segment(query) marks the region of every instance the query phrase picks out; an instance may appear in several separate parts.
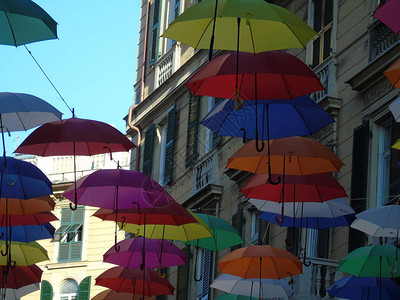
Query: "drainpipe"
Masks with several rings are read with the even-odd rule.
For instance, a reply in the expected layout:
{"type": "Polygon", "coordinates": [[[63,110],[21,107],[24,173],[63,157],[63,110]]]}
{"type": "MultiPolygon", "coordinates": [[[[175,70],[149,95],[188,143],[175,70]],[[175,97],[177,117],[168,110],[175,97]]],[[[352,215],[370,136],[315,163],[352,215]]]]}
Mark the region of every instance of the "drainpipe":
{"type": "Polygon", "coordinates": [[[144,93],[145,75],[145,71],[147,63],[147,41],[150,16],[150,1],[152,0],[148,0],[146,6],[146,19],[145,28],[143,54],[143,60],[141,74],[141,89],[140,102],[142,102],[144,98],[144,93]]]}
{"type": "Polygon", "coordinates": [[[140,163],[140,158],[141,140],[141,134],[140,129],[132,124],[132,120],[133,110],[136,106],[137,105],[133,105],[129,108],[128,119],[128,124],[131,129],[137,132],[137,139],[136,158],[136,165],[135,170],[138,171],[139,171],[140,163]]]}

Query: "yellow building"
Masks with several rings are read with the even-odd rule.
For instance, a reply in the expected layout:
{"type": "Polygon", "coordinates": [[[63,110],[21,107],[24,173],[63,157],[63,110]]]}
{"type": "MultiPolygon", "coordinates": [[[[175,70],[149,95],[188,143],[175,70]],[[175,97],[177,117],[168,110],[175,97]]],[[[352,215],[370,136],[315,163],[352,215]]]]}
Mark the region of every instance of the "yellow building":
{"type": "MultiPolygon", "coordinates": [[[[70,201],[60,196],[64,191],[74,180],[72,156],[43,157],[21,155],[16,157],[32,163],[41,169],[48,177],[53,185],[54,198],[56,205],[53,213],[58,217],[59,221],[51,222],[56,229],[54,239],[37,241],[48,251],[49,260],[36,264],[43,270],[41,290],[27,295],[22,299],[43,300],[60,300],[89,299],[105,289],[100,286],[95,286],[95,278],[106,270],[115,265],[103,263],[103,254],[114,245],[114,223],[102,220],[91,216],[99,208],[86,206],[79,206],[75,212],[70,209],[70,201]]],[[[93,172],[100,169],[117,169],[117,161],[123,169],[130,169],[130,153],[113,153],[113,161],[111,161],[108,154],[97,155],[89,157],[77,156],[77,178],[88,175],[93,172]]],[[[121,230],[118,234],[120,240],[124,238],[124,234],[121,230]]]]}
{"type": "MultiPolygon", "coordinates": [[[[240,188],[249,177],[249,173],[226,169],[227,160],[242,144],[241,139],[216,136],[198,123],[215,104],[215,99],[211,97],[193,97],[185,86],[187,79],[208,60],[208,51],[194,49],[183,44],[160,37],[173,19],[198,1],[195,0],[143,0],[140,22],[134,105],[130,108],[128,132],[141,146],[132,152],[132,164],[134,169],[143,171],[164,186],[179,203],[192,210],[215,215],[232,223],[242,234],[246,246],[252,244],[268,244],[281,248],[286,248],[284,240],[292,235],[292,231],[259,220],[257,211],[240,192],[240,188]]],[[[319,34],[303,49],[293,49],[289,51],[311,66],[326,89],[311,96],[317,103],[333,116],[336,122],[311,136],[332,149],[346,165],[335,176],[351,198],[350,204],[358,211],[371,207],[391,203],[399,194],[400,173],[396,165],[399,160],[398,152],[389,148],[400,135],[397,124],[393,121],[387,105],[398,96],[398,91],[392,87],[383,74],[384,70],[400,56],[399,37],[372,16],[379,0],[278,0],[269,2],[285,7],[307,22],[319,34]]],[[[350,250],[373,241],[365,239],[363,235],[347,228],[337,228],[329,230],[309,230],[310,240],[306,248],[312,265],[304,268],[304,275],[294,277],[293,287],[297,290],[294,299],[329,299],[326,288],[343,275],[336,271],[339,262],[350,250]]],[[[229,249],[215,253],[204,251],[197,262],[201,267],[202,281],[194,281],[194,248],[184,249],[192,256],[187,265],[168,269],[168,277],[176,288],[174,296],[160,297],[158,299],[212,299],[221,293],[209,288],[209,284],[218,274],[217,261],[231,250],[229,249]]],[[[298,254],[298,244],[287,249],[298,254]]]]}

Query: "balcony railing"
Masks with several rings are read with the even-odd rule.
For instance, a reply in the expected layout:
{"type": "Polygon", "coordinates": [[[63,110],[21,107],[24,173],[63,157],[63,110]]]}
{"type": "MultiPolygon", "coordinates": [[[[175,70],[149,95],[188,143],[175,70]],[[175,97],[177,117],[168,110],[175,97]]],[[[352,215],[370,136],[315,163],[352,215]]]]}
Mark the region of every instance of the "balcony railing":
{"type": "Polygon", "coordinates": [[[193,171],[192,193],[194,194],[201,190],[209,184],[214,182],[216,178],[217,170],[218,165],[217,160],[218,157],[215,151],[207,154],[194,166],[193,171]]]}
{"type": "Polygon", "coordinates": [[[320,80],[321,83],[324,88],[324,90],[316,92],[312,95],[313,98],[316,103],[320,102],[326,95],[332,96],[332,93],[334,89],[334,77],[335,79],[334,72],[335,65],[333,59],[329,59],[322,64],[314,70],[314,71],[320,80]]]}
{"type": "Polygon", "coordinates": [[[311,265],[307,267],[304,266],[303,269],[304,274],[302,276],[298,276],[295,280],[295,287],[296,292],[293,299],[312,299],[310,300],[319,299],[332,299],[327,291],[328,288],[335,282],[341,278],[341,272],[336,272],[339,265],[339,261],[329,259],[315,258],[310,258],[306,261],[311,261],[311,265]]]}
{"type": "Polygon", "coordinates": [[[400,36],[395,34],[392,30],[382,23],[377,21],[371,25],[369,29],[369,63],[379,57],[395,45],[400,42],[400,36]]]}
{"type": "Polygon", "coordinates": [[[175,43],[170,50],[165,53],[155,64],[155,88],[157,88],[165,82],[179,67],[180,47],[179,43],[175,43]]]}

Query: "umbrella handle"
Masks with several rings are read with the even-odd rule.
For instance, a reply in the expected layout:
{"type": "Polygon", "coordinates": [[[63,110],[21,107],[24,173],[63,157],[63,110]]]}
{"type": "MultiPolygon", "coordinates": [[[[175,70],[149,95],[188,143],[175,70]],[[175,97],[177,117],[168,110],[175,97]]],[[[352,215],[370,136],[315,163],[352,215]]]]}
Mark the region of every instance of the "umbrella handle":
{"type": "Polygon", "coordinates": [[[277,181],[273,182],[275,181],[273,181],[271,176],[272,176],[271,166],[272,165],[268,164],[268,182],[273,185],[278,185],[281,181],[281,176],[279,176],[277,177],[277,181]]]}
{"type": "Polygon", "coordinates": [[[124,216],[123,215],[121,224],[121,228],[122,230],[125,226],[126,224],[126,217],[124,216]]]}
{"type": "Polygon", "coordinates": [[[76,200],[72,203],[71,201],[70,204],[70,209],[74,211],[77,209],[77,203],[75,202],[76,200]]]}
{"type": "Polygon", "coordinates": [[[293,232],[292,239],[290,241],[287,239],[285,239],[285,244],[290,247],[294,245],[295,243],[295,237],[293,232]]]}
{"type": "Polygon", "coordinates": [[[108,149],[110,157],[110,160],[113,160],[111,148],[110,150],[110,147],[106,146],[103,146],[103,149],[108,149]]]}
{"type": "Polygon", "coordinates": [[[14,177],[10,183],[9,179],[8,174],[8,169],[9,168],[5,167],[5,177],[7,185],[12,186],[14,186],[16,182],[15,178],[14,177]]]}
{"type": "Polygon", "coordinates": [[[235,93],[234,106],[236,110],[241,110],[243,106],[243,99],[239,99],[239,93],[237,88],[235,88],[235,93]]]}
{"type": "Polygon", "coordinates": [[[4,252],[2,248],[1,253],[2,256],[7,256],[9,252],[9,244],[7,243],[5,243],[5,250],[4,252]]]}
{"type": "Polygon", "coordinates": [[[398,260],[396,260],[395,267],[393,270],[392,268],[389,264],[389,269],[392,274],[398,273],[397,272],[398,268],[398,260]]]}
{"type": "MultiPolygon", "coordinates": [[[[264,141],[260,141],[258,137],[258,131],[257,129],[255,134],[256,136],[256,149],[258,152],[262,152],[264,150],[265,146],[264,141]],[[261,142],[261,146],[260,148],[259,142],[261,142]]],[[[280,178],[278,182],[277,185],[280,181],[280,178]]]]}
{"type": "Polygon", "coordinates": [[[306,252],[304,252],[303,261],[303,265],[307,267],[311,265],[311,261],[306,262],[306,252]]]}
{"type": "Polygon", "coordinates": [[[290,279],[289,284],[292,284],[290,285],[294,284],[294,280],[293,276],[291,272],[287,272],[288,275],[289,273],[290,279]]]}
{"type": "Polygon", "coordinates": [[[275,215],[275,219],[277,223],[278,222],[280,224],[284,222],[284,217],[285,219],[284,212],[284,207],[282,204],[281,213],[281,219],[279,219],[278,215],[275,215]]]}
{"type": "Polygon", "coordinates": [[[116,252],[120,252],[120,247],[121,246],[117,245],[118,240],[117,242],[117,234],[115,231],[114,239],[115,243],[114,244],[114,248],[116,252]]]}
{"type": "Polygon", "coordinates": [[[165,272],[163,275],[161,272],[162,266],[161,265],[161,261],[159,264],[158,270],[158,274],[160,278],[165,278],[166,276],[165,272]]]}

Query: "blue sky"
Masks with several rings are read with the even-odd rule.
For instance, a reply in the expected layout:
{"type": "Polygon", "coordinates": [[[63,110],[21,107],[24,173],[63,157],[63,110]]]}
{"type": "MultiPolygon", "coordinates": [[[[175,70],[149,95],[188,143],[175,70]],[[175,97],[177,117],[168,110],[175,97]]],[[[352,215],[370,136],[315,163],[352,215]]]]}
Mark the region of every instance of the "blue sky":
{"type": "MultiPolygon", "coordinates": [[[[76,117],[96,120],[115,125],[122,133],[125,129],[125,123],[122,118],[127,114],[129,107],[133,104],[134,94],[133,86],[135,77],[140,8],[140,0],[120,0],[116,1],[96,0],[34,0],[58,22],[58,40],[51,40],[28,44],[27,46],[50,78],[70,107],[75,108],[76,117]]],[[[23,46],[16,47],[0,45],[0,91],[32,94],[48,102],[64,113],[63,119],[73,116],[23,46]]],[[[10,155],[32,130],[25,132],[12,132],[10,137],[6,136],[7,155],[10,155]]]]}

